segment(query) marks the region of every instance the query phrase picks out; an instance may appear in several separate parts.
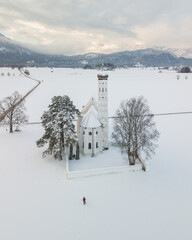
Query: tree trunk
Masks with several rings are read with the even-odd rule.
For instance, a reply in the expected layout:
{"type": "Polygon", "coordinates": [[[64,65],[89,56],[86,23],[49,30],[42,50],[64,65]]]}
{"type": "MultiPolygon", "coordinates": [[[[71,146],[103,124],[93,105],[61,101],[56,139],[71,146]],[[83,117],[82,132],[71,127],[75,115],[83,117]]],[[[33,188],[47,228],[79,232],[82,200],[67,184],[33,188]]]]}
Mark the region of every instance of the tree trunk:
{"type": "Polygon", "coordinates": [[[65,136],[63,128],[63,124],[61,128],[62,129],[61,136],[60,134],[62,144],[61,145],[61,149],[62,159],[66,160],[66,147],[65,140],[65,136]]]}
{"type": "Polygon", "coordinates": [[[13,126],[10,122],[10,128],[9,133],[13,133],[13,126]]]}
{"type": "Polygon", "coordinates": [[[134,156],[134,163],[137,158],[139,156],[137,155],[138,145],[137,130],[137,126],[135,121],[134,126],[134,141],[135,139],[134,144],[134,154],[133,152],[134,156]]]}
{"type": "Polygon", "coordinates": [[[13,133],[13,112],[11,112],[10,115],[10,120],[9,129],[9,133],[13,133]]]}
{"type": "Polygon", "coordinates": [[[70,149],[69,154],[69,160],[72,160],[73,158],[73,146],[74,145],[70,144],[70,148],[68,149],[70,149]]]}
{"type": "Polygon", "coordinates": [[[128,149],[128,153],[129,165],[135,165],[135,162],[133,158],[133,154],[131,153],[130,149],[128,149]]]}
{"type": "Polygon", "coordinates": [[[79,144],[77,142],[76,149],[76,154],[75,159],[77,160],[81,159],[80,158],[79,150],[80,152],[79,148],[79,144]]]}

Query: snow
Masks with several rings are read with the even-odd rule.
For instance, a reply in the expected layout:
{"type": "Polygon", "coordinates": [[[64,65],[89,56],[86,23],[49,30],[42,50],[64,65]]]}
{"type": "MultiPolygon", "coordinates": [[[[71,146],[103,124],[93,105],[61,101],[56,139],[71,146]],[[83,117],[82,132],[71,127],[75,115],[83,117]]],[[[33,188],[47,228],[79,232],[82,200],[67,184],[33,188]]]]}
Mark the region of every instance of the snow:
{"type": "Polygon", "coordinates": [[[23,76],[18,69],[2,68],[0,68],[0,99],[2,99],[10,95],[14,92],[17,91],[21,94],[23,95],[25,94],[36,85],[37,85],[37,82],[30,80],[30,81],[23,76]],[[3,72],[4,76],[1,75],[3,72]],[[7,75],[10,74],[10,76],[7,75]]]}
{"type": "Polygon", "coordinates": [[[105,150],[105,151],[93,157],[89,156],[81,156],[80,160],[70,160],[69,163],[69,171],[79,171],[91,169],[96,169],[101,168],[121,166],[128,166],[128,162],[125,156],[121,156],[119,151],[117,151],[115,147],[111,146],[110,147],[110,151],[105,150]]]}
{"type": "Polygon", "coordinates": [[[98,57],[98,54],[94,53],[89,53],[85,55],[86,58],[91,59],[98,57]]]}
{"type": "Polygon", "coordinates": [[[81,126],[85,128],[96,128],[101,126],[101,124],[98,119],[98,113],[93,104],[88,111],[84,116],[81,123],[81,126]]]}
{"type": "MultiPolygon", "coordinates": [[[[191,223],[192,219],[192,190],[191,186],[192,178],[192,155],[191,150],[192,134],[192,115],[179,115],[154,117],[160,134],[159,147],[151,162],[151,172],[135,172],[97,176],[67,180],[65,176],[65,161],[55,161],[52,157],[42,158],[43,148],[37,148],[35,142],[44,133],[41,125],[29,125],[23,128],[22,132],[8,133],[5,128],[0,128],[1,164],[0,171],[0,239],[7,240],[40,240],[44,239],[69,240],[98,240],[103,239],[118,240],[141,240],[169,240],[192,239],[191,223]],[[83,206],[82,199],[84,195],[87,200],[87,205],[83,206]]],[[[175,78],[179,73],[167,71],[163,71],[160,75],[157,70],[150,69],[144,70],[131,69],[127,70],[117,70],[108,73],[109,115],[113,115],[121,100],[135,96],[143,95],[147,99],[153,113],[188,111],[192,110],[191,92],[192,86],[192,75],[180,74],[180,79],[175,78]]],[[[39,69],[28,69],[33,77],[43,81],[40,85],[26,100],[26,105],[31,122],[40,121],[40,117],[50,103],[53,95],[69,95],[79,110],[93,95],[97,100],[97,71],[93,70],[69,69],[53,69],[53,74],[49,68],[39,69]]],[[[0,99],[17,90],[22,95],[37,83],[21,77],[17,73],[14,78],[11,69],[1,69],[1,71],[10,71],[11,76],[0,76],[0,99]]],[[[102,156],[107,155],[105,163],[108,167],[108,161],[119,154],[113,148],[90,161],[96,160],[101,165],[102,156]]],[[[82,160],[82,165],[88,166],[83,157],[80,161],[72,160],[73,168],[77,169],[82,160]]],[[[125,158],[121,157],[122,165],[126,164],[125,158]]]]}

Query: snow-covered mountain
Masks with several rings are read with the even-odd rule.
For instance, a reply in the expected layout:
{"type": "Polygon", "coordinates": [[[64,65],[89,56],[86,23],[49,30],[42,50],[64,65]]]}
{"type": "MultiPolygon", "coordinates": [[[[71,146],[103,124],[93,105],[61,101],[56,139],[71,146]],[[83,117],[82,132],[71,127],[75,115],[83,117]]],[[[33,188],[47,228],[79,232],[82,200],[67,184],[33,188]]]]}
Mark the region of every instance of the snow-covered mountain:
{"type": "Polygon", "coordinates": [[[192,58],[192,48],[174,48],[174,47],[172,48],[163,46],[161,47],[155,47],[155,49],[168,52],[173,54],[178,57],[191,58],[192,58]]]}
{"type": "Polygon", "coordinates": [[[32,51],[22,46],[8,38],[1,34],[0,35],[0,65],[2,66],[18,64],[23,64],[29,62],[33,60],[36,54],[32,51]]]}
{"type": "Polygon", "coordinates": [[[169,52],[169,49],[142,49],[134,51],[127,51],[119,52],[108,54],[88,53],[83,55],[70,56],[60,55],[51,55],[38,53],[31,50],[23,46],[17,42],[15,42],[1,34],[0,35],[0,66],[7,66],[16,65],[31,66],[46,67],[44,66],[53,67],[77,67],[81,68],[87,65],[93,68],[98,65],[101,65],[102,62],[109,65],[113,65],[117,67],[125,67],[144,66],[148,67],[177,66],[185,65],[183,66],[192,66],[192,59],[182,58],[184,57],[178,57],[174,54],[169,52]]]}
{"type": "Polygon", "coordinates": [[[31,51],[28,49],[21,46],[10,39],[6,37],[0,33],[0,52],[5,55],[11,53],[17,54],[24,55],[24,54],[31,55],[31,51]]]}

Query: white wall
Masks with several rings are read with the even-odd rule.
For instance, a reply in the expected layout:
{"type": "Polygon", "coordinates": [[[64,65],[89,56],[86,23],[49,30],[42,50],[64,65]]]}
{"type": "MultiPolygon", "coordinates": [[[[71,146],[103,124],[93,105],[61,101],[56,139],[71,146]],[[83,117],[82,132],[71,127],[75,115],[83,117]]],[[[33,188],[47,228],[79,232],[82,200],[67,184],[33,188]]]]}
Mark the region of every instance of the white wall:
{"type": "Polygon", "coordinates": [[[91,155],[94,151],[94,154],[96,154],[102,151],[101,134],[101,129],[100,127],[96,128],[86,128],[80,127],[79,141],[80,145],[80,149],[81,153],[91,155]],[[88,148],[88,144],[91,143],[91,149],[88,148]],[[98,142],[98,148],[96,148],[96,142],[98,142]],[[91,132],[91,135],[89,135],[89,132],[91,132]],[[83,145],[83,141],[84,143],[84,147],[82,147],[83,145]],[[84,131],[84,135],[83,133],[84,131]],[[97,135],[96,133],[97,131],[97,135]]]}
{"type": "Polygon", "coordinates": [[[103,175],[110,174],[115,174],[119,173],[128,172],[142,171],[142,166],[141,164],[137,164],[132,166],[127,166],[115,167],[103,168],[95,169],[80,171],[69,171],[69,162],[67,158],[66,165],[66,176],[68,179],[77,178],[93,176],[103,175]]]}

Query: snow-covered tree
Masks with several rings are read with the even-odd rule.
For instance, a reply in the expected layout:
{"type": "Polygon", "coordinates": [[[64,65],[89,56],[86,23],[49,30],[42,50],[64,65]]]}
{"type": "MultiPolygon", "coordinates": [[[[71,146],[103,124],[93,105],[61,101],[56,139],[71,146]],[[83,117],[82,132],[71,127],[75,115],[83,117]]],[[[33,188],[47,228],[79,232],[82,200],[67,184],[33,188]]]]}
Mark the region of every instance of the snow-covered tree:
{"type": "Polygon", "coordinates": [[[55,159],[62,160],[65,156],[66,148],[70,143],[74,143],[76,140],[75,126],[73,122],[79,115],[79,111],[73,104],[69,97],[65,95],[66,96],[54,96],[51,101],[51,104],[48,106],[49,110],[44,112],[41,118],[43,127],[44,127],[45,131],[44,135],[37,141],[37,147],[41,147],[48,143],[48,148],[43,152],[43,156],[49,155],[53,155],[55,159]]]}
{"type": "Polygon", "coordinates": [[[142,155],[148,158],[155,152],[155,148],[158,147],[156,143],[159,137],[159,134],[156,128],[155,124],[153,120],[153,116],[150,112],[150,110],[145,99],[142,96],[138,98],[131,98],[130,100],[122,101],[119,108],[116,112],[114,120],[114,129],[112,135],[115,145],[119,147],[122,153],[126,153],[128,155],[129,163],[130,165],[134,165],[137,158],[142,155]]]}
{"type": "Polygon", "coordinates": [[[1,101],[0,102],[0,114],[5,114],[9,108],[10,110],[6,115],[6,116],[2,122],[2,124],[10,126],[9,127],[9,132],[13,134],[13,130],[14,126],[18,131],[19,126],[28,122],[28,118],[25,112],[26,110],[25,106],[24,105],[24,99],[21,103],[22,96],[18,92],[14,92],[12,95],[5,98],[1,101]],[[17,103],[20,102],[20,103],[18,106],[17,103]]]}

